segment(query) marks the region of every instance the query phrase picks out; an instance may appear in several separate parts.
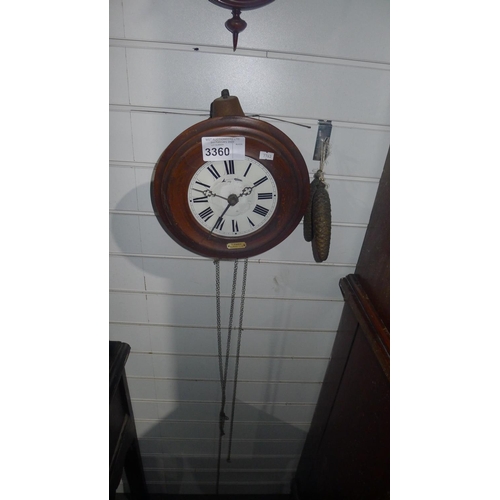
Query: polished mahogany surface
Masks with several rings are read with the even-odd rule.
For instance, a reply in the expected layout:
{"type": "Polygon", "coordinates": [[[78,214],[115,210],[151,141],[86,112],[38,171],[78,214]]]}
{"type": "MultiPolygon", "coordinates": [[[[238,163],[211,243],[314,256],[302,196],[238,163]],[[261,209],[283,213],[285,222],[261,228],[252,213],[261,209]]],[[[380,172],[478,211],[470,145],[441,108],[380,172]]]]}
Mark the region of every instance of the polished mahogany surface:
{"type": "Polygon", "coordinates": [[[332,500],[389,500],[390,393],[389,386],[389,323],[390,316],[389,261],[389,159],[388,155],[355,273],[342,278],[339,284],[345,299],[345,305],[314,415],[298,467],[294,483],[295,499],[332,500]]]}

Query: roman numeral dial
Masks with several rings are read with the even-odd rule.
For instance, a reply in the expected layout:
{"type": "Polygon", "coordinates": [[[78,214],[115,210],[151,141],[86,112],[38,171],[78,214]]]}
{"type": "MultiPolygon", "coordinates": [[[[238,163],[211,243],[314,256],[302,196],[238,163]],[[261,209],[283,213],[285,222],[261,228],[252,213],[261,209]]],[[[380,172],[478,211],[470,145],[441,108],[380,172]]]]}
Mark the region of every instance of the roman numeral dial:
{"type": "Polygon", "coordinates": [[[276,183],[270,171],[262,163],[255,159],[247,156],[244,160],[211,161],[200,165],[190,181],[187,195],[190,212],[196,223],[206,230],[207,238],[217,238],[222,237],[244,242],[245,236],[255,233],[265,226],[272,218],[276,211],[279,195],[276,183]]]}

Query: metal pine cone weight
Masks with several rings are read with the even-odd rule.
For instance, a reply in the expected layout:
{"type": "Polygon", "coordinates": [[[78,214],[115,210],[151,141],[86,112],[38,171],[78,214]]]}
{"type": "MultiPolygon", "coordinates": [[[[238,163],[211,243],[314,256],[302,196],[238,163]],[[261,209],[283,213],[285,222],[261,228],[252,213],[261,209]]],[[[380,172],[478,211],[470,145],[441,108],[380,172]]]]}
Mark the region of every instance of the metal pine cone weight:
{"type": "Polygon", "coordinates": [[[304,238],[306,242],[311,242],[313,238],[312,217],[312,204],[314,196],[316,189],[319,184],[319,179],[315,176],[313,180],[310,185],[310,196],[309,201],[303,220],[303,232],[304,238]]]}
{"type": "Polygon", "coordinates": [[[313,236],[312,243],[313,256],[316,262],[322,262],[326,260],[329,253],[331,233],[331,208],[330,199],[324,183],[320,182],[316,188],[312,202],[312,232],[313,236]]]}

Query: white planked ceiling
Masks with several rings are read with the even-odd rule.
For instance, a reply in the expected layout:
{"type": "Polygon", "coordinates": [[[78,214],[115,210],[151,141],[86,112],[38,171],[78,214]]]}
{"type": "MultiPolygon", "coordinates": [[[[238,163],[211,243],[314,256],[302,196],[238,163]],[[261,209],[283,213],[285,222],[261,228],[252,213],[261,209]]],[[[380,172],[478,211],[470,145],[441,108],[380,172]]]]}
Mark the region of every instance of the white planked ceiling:
{"type": "MultiPolygon", "coordinates": [[[[127,373],[149,488],[152,493],[213,493],[215,484],[220,390],[218,371],[215,304],[215,272],[213,263],[181,248],[164,233],[153,213],[148,189],[154,165],[162,151],[183,130],[208,116],[210,104],[225,87],[238,97],[245,112],[289,120],[305,127],[265,118],[290,136],[303,154],[311,175],[319,166],[312,160],[319,118],[332,120],[331,152],[326,169],[332,206],[332,237],[330,255],[325,263],[315,264],[309,244],[303,240],[301,225],[283,244],[249,261],[232,464],[222,463],[221,493],[288,493],[329,358],[343,304],[337,281],[354,270],[389,145],[389,2],[352,0],[278,0],[266,7],[242,14],[249,27],[240,35],[239,49],[233,54],[230,34],[223,26],[230,12],[203,0],[110,0],[110,339],[128,342],[133,349],[127,364],[127,373]]],[[[222,263],[222,308],[227,312],[233,264],[222,263]]]]}

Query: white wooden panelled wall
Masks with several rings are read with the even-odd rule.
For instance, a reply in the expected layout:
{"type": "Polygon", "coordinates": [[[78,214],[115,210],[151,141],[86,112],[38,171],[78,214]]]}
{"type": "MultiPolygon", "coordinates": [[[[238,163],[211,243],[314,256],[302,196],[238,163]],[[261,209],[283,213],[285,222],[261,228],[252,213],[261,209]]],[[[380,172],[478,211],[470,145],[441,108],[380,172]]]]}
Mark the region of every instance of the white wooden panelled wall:
{"type": "MultiPolygon", "coordinates": [[[[309,244],[302,239],[302,224],[283,244],[249,261],[232,464],[222,461],[221,493],[287,493],[311,420],[343,306],[338,280],[354,270],[389,145],[389,0],[277,0],[267,7],[243,13],[249,27],[240,35],[238,50],[233,54],[230,34],[223,26],[231,13],[204,0],[110,0],[110,339],[127,342],[133,347],[126,368],[149,488],[152,493],[213,493],[216,473],[220,387],[218,376],[215,301],[215,271],[213,261],[199,257],[178,246],[163,232],[152,211],[149,188],[153,167],[162,150],[185,128],[207,117],[210,104],[225,87],[238,97],[245,113],[272,116],[266,119],[289,135],[303,154],[311,174],[319,167],[312,159],[319,118],[332,120],[331,154],[326,169],[332,206],[332,234],[330,255],[326,263],[315,264],[309,244]],[[298,122],[305,127],[283,122],[277,119],[298,122]]],[[[227,311],[231,285],[232,263],[222,263],[223,308],[227,311]]]]}

